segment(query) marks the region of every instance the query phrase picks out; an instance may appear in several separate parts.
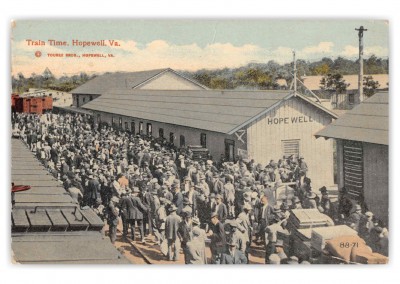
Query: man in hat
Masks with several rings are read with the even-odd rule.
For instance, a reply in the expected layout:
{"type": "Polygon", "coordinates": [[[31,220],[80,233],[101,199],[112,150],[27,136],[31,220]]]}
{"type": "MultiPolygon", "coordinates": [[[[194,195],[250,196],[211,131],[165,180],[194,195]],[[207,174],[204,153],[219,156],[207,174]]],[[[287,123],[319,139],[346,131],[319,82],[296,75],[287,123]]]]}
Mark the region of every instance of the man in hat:
{"type": "MultiPolygon", "coordinates": [[[[134,218],[130,218],[130,212],[132,212],[133,206],[132,201],[130,197],[130,190],[129,190],[122,194],[119,203],[120,215],[122,220],[123,228],[123,239],[126,240],[127,238],[129,223],[133,222],[129,220],[131,220],[134,218]]],[[[133,239],[134,237],[134,232],[131,228],[131,233],[133,239]]]]}
{"type": "Polygon", "coordinates": [[[97,179],[93,173],[90,173],[89,175],[89,179],[87,189],[87,204],[85,205],[92,206],[94,205],[97,198],[101,198],[100,190],[101,192],[101,190],[99,181],[97,179]]]}
{"type": "Polygon", "coordinates": [[[179,184],[175,184],[175,182],[172,186],[173,191],[174,189],[173,195],[174,193],[172,202],[177,208],[177,213],[179,216],[181,212],[183,207],[183,196],[181,192],[181,190],[179,184]]]}
{"type": "Polygon", "coordinates": [[[301,202],[301,200],[296,196],[295,196],[292,201],[292,206],[291,204],[290,209],[303,209],[301,202]]]}
{"type": "Polygon", "coordinates": [[[220,222],[224,223],[226,219],[228,216],[227,208],[225,204],[222,201],[222,196],[221,194],[217,194],[216,197],[216,201],[215,208],[212,209],[212,211],[217,213],[218,214],[218,218],[220,222]]]}
{"type": "Polygon", "coordinates": [[[319,190],[321,193],[321,197],[318,208],[320,212],[325,214],[332,218],[333,220],[334,214],[332,211],[333,211],[333,207],[330,200],[327,189],[325,186],[324,186],[319,189],[319,190]]]}
{"type": "Polygon", "coordinates": [[[233,218],[235,215],[235,189],[233,183],[232,185],[233,180],[233,176],[229,175],[227,175],[226,180],[226,184],[224,185],[224,189],[223,191],[224,195],[224,199],[227,205],[228,212],[228,216],[233,218]]]}
{"type": "Polygon", "coordinates": [[[223,224],[219,221],[218,216],[218,215],[215,211],[211,216],[211,224],[212,224],[210,229],[208,232],[207,236],[211,239],[210,248],[212,256],[212,263],[217,264],[221,263],[220,262],[220,258],[221,254],[225,251],[226,241],[226,236],[223,224]]]}
{"type": "Polygon", "coordinates": [[[222,253],[220,264],[247,264],[247,260],[248,261],[246,257],[242,251],[238,250],[236,244],[237,244],[237,240],[233,237],[229,239],[228,244],[228,249],[226,253],[222,253]]]}
{"type": "Polygon", "coordinates": [[[274,216],[270,221],[270,225],[266,228],[265,233],[265,248],[266,252],[265,259],[266,263],[268,263],[269,256],[274,253],[276,252],[276,244],[278,240],[278,232],[283,231],[282,225],[282,221],[279,217],[278,215],[274,215],[274,216]]]}
{"type": "Polygon", "coordinates": [[[279,255],[275,254],[271,254],[269,257],[268,262],[270,264],[281,264],[281,257],[280,259],[279,255]]]}
{"type": "Polygon", "coordinates": [[[193,227],[192,234],[193,237],[186,245],[185,264],[206,264],[207,262],[207,258],[205,252],[205,243],[203,238],[202,237],[202,232],[200,228],[198,227],[193,227]]]}
{"type": "Polygon", "coordinates": [[[348,219],[348,224],[352,225],[351,227],[358,232],[359,232],[360,226],[360,222],[363,217],[361,205],[357,204],[354,207],[354,212],[350,214],[349,218],[348,219]]]}
{"type": "Polygon", "coordinates": [[[236,241],[237,249],[241,251],[245,254],[246,254],[246,246],[247,238],[243,233],[244,229],[240,227],[240,230],[239,227],[238,229],[239,225],[236,221],[237,220],[232,220],[229,222],[230,232],[230,237],[235,239],[236,241]]]}
{"type": "Polygon", "coordinates": [[[112,244],[114,244],[116,240],[117,234],[117,226],[119,222],[118,215],[119,217],[119,211],[116,205],[118,204],[119,200],[118,198],[114,197],[110,200],[110,201],[106,209],[107,222],[109,226],[109,236],[112,244]]]}
{"type": "Polygon", "coordinates": [[[189,208],[190,209],[182,210],[182,221],[179,223],[178,234],[184,254],[185,259],[185,263],[187,263],[188,259],[187,244],[191,239],[192,241],[192,210],[189,208]]]}
{"type": "Polygon", "coordinates": [[[318,207],[317,204],[317,200],[316,202],[317,195],[313,192],[310,191],[306,196],[306,197],[303,202],[303,208],[306,209],[316,209],[318,207]]]}
{"type": "Polygon", "coordinates": [[[251,221],[250,213],[252,209],[251,205],[248,203],[246,203],[243,208],[243,210],[238,216],[236,220],[238,227],[241,231],[243,233],[246,246],[245,254],[248,259],[248,255],[252,238],[252,229],[253,229],[251,221]]]}
{"type": "Polygon", "coordinates": [[[222,193],[224,188],[224,184],[220,179],[220,175],[217,173],[215,173],[213,177],[212,186],[210,187],[211,191],[217,195],[222,193]]]}
{"type": "Polygon", "coordinates": [[[179,216],[177,214],[177,208],[174,204],[169,208],[170,214],[166,217],[165,226],[165,236],[168,242],[168,252],[167,256],[169,261],[177,261],[179,257],[178,245],[179,237],[178,239],[178,234],[179,224],[181,220],[179,216]]]}
{"type": "Polygon", "coordinates": [[[134,241],[135,237],[134,233],[135,231],[135,224],[139,227],[140,237],[140,241],[143,242],[144,240],[144,231],[143,224],[144,212],[148,212],[149,208],[146,207],[142,202],[138,196],[140,192],[139,188],[138,187],[134,187],[132,193],[130,197],[132,203],[132,207],[129,210],[129,220],[131,227],[132,238],[134,241]]]}
{"type": "Polygon", "coordinates": [[[260,206],[261,204],[261,208],[260,208],[258,220],[259,224],[259,237],[264,241],[265,237],[266,230],[274,216],[273,211],[273,207],[269,204],[268,199],[266,196],[262,196],[260,206]]]}

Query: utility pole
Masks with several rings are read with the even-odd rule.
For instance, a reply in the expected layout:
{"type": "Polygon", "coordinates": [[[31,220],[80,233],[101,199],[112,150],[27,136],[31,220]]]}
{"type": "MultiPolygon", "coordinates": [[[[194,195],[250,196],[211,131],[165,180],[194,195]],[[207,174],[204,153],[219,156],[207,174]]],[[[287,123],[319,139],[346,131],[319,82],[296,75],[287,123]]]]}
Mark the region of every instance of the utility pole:
{"type": "Polygon", "coordinates": [[[297,74],[296,59],[296,54],[294,50],[293,53],[293,60],[294,68],[293,73],[294,71],[294,77],[293,79],[294,83],[293,87],[294,85],[294,91],[296,95],[297,91],[297,74]]]}
{"type": "Polygon", "coordinates": [[[359,29],[356,28],[355,30],[358,31],[359,41],[359,68],[358,87],[358,94],[359,92],[358,98],[356,103],[359,103],[363,101],[364,100],[363,89],[363,44],[363,32],[368,30],[363,27],[361,25],[359,29]]]}

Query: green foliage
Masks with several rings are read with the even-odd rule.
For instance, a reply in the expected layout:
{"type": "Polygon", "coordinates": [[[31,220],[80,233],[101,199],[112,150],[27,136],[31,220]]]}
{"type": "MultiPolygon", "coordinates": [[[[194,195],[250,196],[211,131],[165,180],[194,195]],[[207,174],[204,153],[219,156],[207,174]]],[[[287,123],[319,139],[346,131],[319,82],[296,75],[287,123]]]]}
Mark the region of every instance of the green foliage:
{"type": "Polygon", "coordinates": [[[370,97],[374,95],[376,92],[376,88],[377,90],[380,86],[379,82],[373,80],[372,76],[364,76],[363,81],[363,92],[366,97],[370,97]]]}
{"type": "Polygon", "coordinates": [[[25,78],[23,74],[19,73],[16,78],[12,75],[12,89],[14,93],[20,93],[27,92],[31,88],[41,89],[42,88],[47,89],[51,89],[66,92],[68,92],[95,77],[96,76],[89,76],[84,72],[82,72],[78,75],[74,75],[70,77],[66,76],[63,76],[57,79],[47,67],[44,72],[39,75],[32,73],[29,78],[25,78]]]}
{"type": "Polygon", "coordinates": [[[321,89],[329,91],[332,93],[338,94],[345,93],[349,84],[345,82],[344,78],[343,80],[343,75],[338,73],[329,73],[321,79],[320,86],[321,84],[321,89]]]}

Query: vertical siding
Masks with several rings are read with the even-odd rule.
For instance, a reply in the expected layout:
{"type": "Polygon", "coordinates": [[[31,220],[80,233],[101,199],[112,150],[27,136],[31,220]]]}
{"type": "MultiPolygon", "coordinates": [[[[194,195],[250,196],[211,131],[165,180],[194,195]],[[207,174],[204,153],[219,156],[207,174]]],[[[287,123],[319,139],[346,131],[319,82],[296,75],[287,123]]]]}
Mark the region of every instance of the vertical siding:
{"type": "Polygon", "coordinates": [[[333,185],[333,150],[332,141],[321,138],[317,139],[313,135],[331,122],[331,117],[325,113],[300,99],[294,97],[285,102],[267,114],[261,117],[249,125],[247,133],[248,143],[248,149],[250,157],[263,164],[268,163],[270,159],[279,160],[283,155],[282,140],[296,139],[300,139],[300,154],[304,156],[309,168],[309,177],[311,178],[313,189],[316,190],[324,185],[328,186],[333,185]],[[268,119],[273,119],[275,118],[288,118],[288,124],[268,124],[268,119]],[[307,121],[311,116],[312,122],[294,123],[290,120],[294,117],[306,117],[307,121]]]}
{"type": "Polygon", "coordinates": [[[371,211],[380,219],[384,221],[388,224],[389,192],[389,184],[388,186],[389,178],[388,176],[389,172],[388,146],[367,143],[363,143],[364,167],[364,193],[365,201],[371,211]]]}

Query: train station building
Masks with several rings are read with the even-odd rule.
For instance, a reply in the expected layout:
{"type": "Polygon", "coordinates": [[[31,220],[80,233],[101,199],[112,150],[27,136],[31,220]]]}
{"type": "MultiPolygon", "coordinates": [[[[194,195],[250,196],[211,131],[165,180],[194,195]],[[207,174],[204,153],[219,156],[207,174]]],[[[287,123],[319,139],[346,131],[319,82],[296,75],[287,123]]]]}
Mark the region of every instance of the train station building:
{"type": "Polygon", "coordinates": [[[337,152],[338,184],[339,188],[346,188],[348,197],[355,202],[362,203],[381,220],[388,222],[389,194],[389,154],[389,137],[388,132],[389,122],[388,109],[389,97],[387,92],[382,92],[374,95],[366,100],[325,128],[316,133],[316,137],[334,138],[337,143],[337,152]]]}
{"type": "MultiPolygon", "coordinates": [[[[208,90],[190,82],[193,86],[182,89],[180,84],[175,88],[174,79],[160,89],[142,89],[121,87],[107,90],[83,105],[82,109],[92,112],[95,123],[107,123],[119,129],[141,134],[164,138],[178,147],[184,147],[190,145],[200,145],[208,149],[214,160],[219,160],[221,156],[231,161],[240,156],[265,165],[272,159],[276,161],[286,155],[304,156],[309,168],[308,174],[312,181],[312,186],[315,191],[322,186],[330,186],[334,185],[333,156],[333,141],[318,139],[313,135],[337,118],[336,114],[305,96],[287,90],[257,91],[208,90]]],[[[76,94],[79,88],[88,94],[98,92],[97,90],[90,91],[90,81],[72,92],[76,94]]]]}

